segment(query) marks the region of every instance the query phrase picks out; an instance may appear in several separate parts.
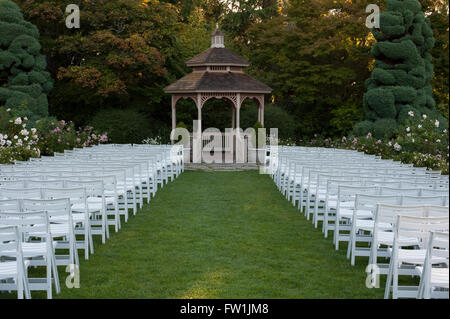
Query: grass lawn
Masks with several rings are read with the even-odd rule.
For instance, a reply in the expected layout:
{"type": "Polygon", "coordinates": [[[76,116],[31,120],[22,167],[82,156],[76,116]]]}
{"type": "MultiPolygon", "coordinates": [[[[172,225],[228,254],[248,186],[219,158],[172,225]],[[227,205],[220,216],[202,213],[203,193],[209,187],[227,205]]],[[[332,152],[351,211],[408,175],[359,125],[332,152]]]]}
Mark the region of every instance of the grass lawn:
{"type": "MultiPolygon", "coordinates": [[[[335,252],[331,238],[324,239],[322,234],[279,193],[269,176],[260,174],[256,171],[234,172],[218,172],[186,171],[176,180],[159,191],[154,199],[127,222],[118,233],[113,233],[104,246],[96,239],[95,254],[87,261],[80,255],[81,285],[79,289],[66,289],[64,267],[59,268],[62,292],[54,298],[383,298],[384,275],[380,289],[369,289],[365,287],[365,276],[366,258],[357,259],[355,267],[345,258],[346,244],[335,252]]],[[[34,298],[45,297],[45,292],[31,292],[34,298]]],[[[0,297],[15,297],[15,294],[0,294],[0,297]]]]}

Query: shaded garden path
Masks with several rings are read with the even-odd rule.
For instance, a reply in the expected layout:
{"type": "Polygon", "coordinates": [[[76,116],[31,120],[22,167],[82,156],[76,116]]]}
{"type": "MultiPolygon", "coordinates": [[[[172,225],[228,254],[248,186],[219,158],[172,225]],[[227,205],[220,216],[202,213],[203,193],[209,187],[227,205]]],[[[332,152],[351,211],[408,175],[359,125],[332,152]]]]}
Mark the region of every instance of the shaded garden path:
{"type": "Polygon", "coordinates": [[[182,174],[175,182],[171,183],[158,192],[155,199],[128,222],[103,245],[96,243],[95,252],[88,261],[81,260],[81,288],[69,290],[64,284],[65,274],[60,270],[63,292],[55,298],[382,298],[382,289],[366,289],[365,284],[365,260],[360,260],[353,268],[345,257],[345,247],[336,253],[329,239],[324,239],[322,233],[313,227],[277,190],[269,176],[260,174],[256,171],[234,172],[214,172],[190,171],[182,174]]]}

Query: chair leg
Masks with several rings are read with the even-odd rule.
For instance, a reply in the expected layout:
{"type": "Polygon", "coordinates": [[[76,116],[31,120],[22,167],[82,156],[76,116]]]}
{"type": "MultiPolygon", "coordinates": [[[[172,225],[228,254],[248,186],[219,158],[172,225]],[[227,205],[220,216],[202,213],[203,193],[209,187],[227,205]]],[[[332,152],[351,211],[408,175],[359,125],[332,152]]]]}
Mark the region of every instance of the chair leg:
{"type": "Polygon", "coordinates": [[[47,299],[52,299],[52,272],[51,261],[48,255],[47,257],[47,264],[46,268],[47,280],[47,299]]]}
{"type": "Polygon", "coordinates": [[[390,260],[389,270],[386,282],[385,290],[384,299],[389,299],[390,291],[391,289],[392,275],[394,264],[393,260],[393,256],[391,256],[391,262],[390,260]]]}
{"type": "Polygon", "coordinates": [[[56,258],[54,254],[51,254],[51,267],[53,272],[53,276],[55,283],[55,290],[57,294],[59,294],[61,290],[60,287],[59,276],[56,262],[56,258]]]}
{"type": "Polygon", "coordinates": [[[90,226],[90,221],[88,221],[88,233],[90,253],[93,254],[94,254],[94,250],[93,239],[91,225],[90,226]]]}
{"type": "Polygon", "coordinates": [[[398,266],[396,265],[394,265],[393,270],[393,288],[392,295],[393,299],[398,299],[398,266]]]}
{"type": "Polygon", "coordinates": [[[23,285],[25,294],[25,298],[27,299],[31,299],[31,295],[29,287],[28,280],[27,272],[28,270],[26,266],[25,265],[23,276],[23,285]]]}
{"type": "MultiPolygon", "coordinates": [[[[15,282],[17,287],[17,293],[18,299],[24,299],[24,288],[23,277],[22,279],[18,270],[14,279],[15,282]]],[[[19,268],[18,264],[19,262],[18,260],[17,262],[17,268],[19,268]]]]}

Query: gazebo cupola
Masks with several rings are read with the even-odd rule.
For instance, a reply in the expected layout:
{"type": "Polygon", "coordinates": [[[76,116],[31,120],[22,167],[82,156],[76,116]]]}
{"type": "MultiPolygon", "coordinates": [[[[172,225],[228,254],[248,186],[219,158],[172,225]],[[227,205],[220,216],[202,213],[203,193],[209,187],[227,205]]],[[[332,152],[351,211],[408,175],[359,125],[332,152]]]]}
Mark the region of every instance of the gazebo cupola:
{"type": "Polygon", "coordinates": [[[225,47],[224,42],[224,37],[223,33],[219,30],[218,25],[216,25],[216,30],[211,36],[212,41],[211,48],[223,48],[225,47]]]}
{"type": "Polygon", "coordinates": [[[201,130],[202,107],[210,98],[225,99],[230,102],[232,113],[232,128],[240,128],[240,109],[243,101],[248,98],[258,101],[258,121],[264,124],[264,95],[272,92],[271,88],[248,75],[244,73],[243,69],[251,65],[247,60],[226,48],[224,44],[224,35],[217,26],[215,31],[211,36],[211,47],[186,62],[187,66],[193,68],[193,72],[188,74],[176,82],[166,87],[164,91],[172,95],[172,129],[176,129],[176,103],[182,98],[190,98],[195,102],[198,112],[198,119],[200,122],[199,130],[201,130]]]}

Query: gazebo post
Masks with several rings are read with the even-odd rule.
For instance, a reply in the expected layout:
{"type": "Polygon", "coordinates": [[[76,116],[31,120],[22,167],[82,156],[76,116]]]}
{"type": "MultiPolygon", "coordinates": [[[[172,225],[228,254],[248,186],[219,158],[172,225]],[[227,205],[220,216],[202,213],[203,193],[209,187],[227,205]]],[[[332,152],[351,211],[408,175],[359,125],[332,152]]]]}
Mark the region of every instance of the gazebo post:
{"type": "Polygon", "coordinates": [[[259,104],[258,109],[258,114],[257,121],[260,122],[261,122],[261,107],[259,104]]]}
{"type": "Polygon", "coordinates": [[[173,132],[176,128],[176,98],[173,94],[172,96],[172,130],[173,132]]]}
{"type": "Polygon", "coordinates": [[[232,106],[232,129],[236,128],[235,127],[235,118],[236,110],[234,106],[232,106]]]}
{"type": "Polygon", "coordinates": [[[236,97],[236,135],[235,133],[236,139],[236,163],[244,163],[244,142],[243,137],[240,133],[240,118],[241,98],[241,94],[237,92],[236,97]]]}
{"type": "Polygon", "coordinates": [[[264,128],[264,96],[262,96],[261,100],[260,115],[260,122],[264,128]]]}
{"type": "Polygon", "coordinates": [[[236,98],[236,129],[238,129],[239,131],[240,125],[240,113],[241,101],[241,97],[240,93],[237,93],[236,98]]]}
{"type": "MultiPolygon", "coordinates": [[[[202,106],[202,100],[201,93],[197,93],[196,105],[197,107],[198,112],[197,131],[193,133],[193,163],[201,163],[202,159],[202,122],[201,124],[202,118],[202,114],[201,110],[202,106]]],[[[194,128],[195,130],[195,126],[194,124],[194,128]]]]}
{"type": "Polygon", "coordinates": [[[201,95],[199,92],[197,95],[197,100],[198,118],[199,123],[198,127],[198,131],[201,136],[202,128],[202,123],[201,125],[202,117],[202,104],[201,95]]]}

